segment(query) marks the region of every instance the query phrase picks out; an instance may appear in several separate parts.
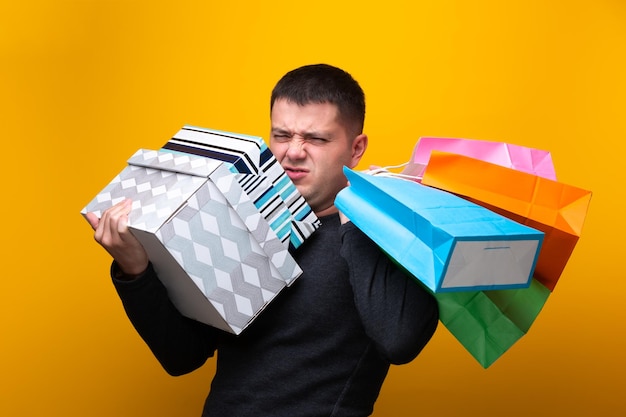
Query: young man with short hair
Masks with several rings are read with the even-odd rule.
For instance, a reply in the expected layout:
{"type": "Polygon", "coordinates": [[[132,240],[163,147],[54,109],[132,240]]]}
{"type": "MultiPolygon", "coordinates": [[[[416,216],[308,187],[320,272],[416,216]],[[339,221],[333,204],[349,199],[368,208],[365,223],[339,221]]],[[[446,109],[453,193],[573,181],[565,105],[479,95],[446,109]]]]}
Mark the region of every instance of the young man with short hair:
{"type": "Polygon", "coordinates": [[[438,311],[435,299],[415,281],[394,264],[378,247],[335,208],[334,199],[347,182],[342,170],[344,165],[354,169],[367,149],[368,139],[363,132],[365,97],[358,83],[346,71],[319,63],[298,68],[284,75],[272,91],[270,149],[321,221],[321,227],[298,248],[290,251],[304,272],[290,287],[285,288],[241,334],[236,336],[182,316],[173,305],[141,246],[126,227],[130,202],[122,202],[106,211],[99,220],[91,213],[88,218],[95,231],[95,238],[114,258],[112,269],[113,281],[130,320],[167,372],[174,376],[194,371],[217,352],[217,368],[202,415],[223,417],[268,416],[302,417],[370,415],[390,365],[406,363],[415,358],[430,339],[438,324],[438,311]]]}

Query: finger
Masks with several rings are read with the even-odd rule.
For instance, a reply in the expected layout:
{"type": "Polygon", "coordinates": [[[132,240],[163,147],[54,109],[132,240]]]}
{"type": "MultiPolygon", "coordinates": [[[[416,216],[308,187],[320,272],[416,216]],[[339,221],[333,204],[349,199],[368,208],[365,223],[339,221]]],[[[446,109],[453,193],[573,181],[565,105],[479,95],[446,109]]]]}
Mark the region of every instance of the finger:
{"type": "Polygon", "coordinates": [[[98,223],[99,225],[100,220],[96,215],[96,214],[92,212],[88,212],[85,216],[90,225],[94,231],[98,228],[98,223]]]}
{"type": "Polygon", "coordinates": [[[344,214],[340,211],[339,210],[340,223],[343,224],[344,224],[350,221],[350,219],[344,214]]]}
{"type": "Polygon", "coordinates": [[[128,217],[132,209],[132,201],[129,199],[127,199],[118,204],[116,212],[115,223],[113,226],[115,227],[115,231],[119,236],[122,241],[126,240],[125,237],[129,234],[128,225],[128,217]]]}
{"type": "Polygon", "coordinates": [[[121,219],[126,219],[129,212],[131,204],[130,200],[125,200],[120,202],[106,210],[102,215],[95,236],[97,241],[106,246],[112,246],[118,244],[121,238],[119,235],[120,230],[122,230],[119,225],[121,219]]]}
{"type": "Polygon", "coordinates": [[[126,233],[128,232],[128,214],[124,212],[117,220],[116,227],[116,231],[122,240],[125,240],[126,233]]]}

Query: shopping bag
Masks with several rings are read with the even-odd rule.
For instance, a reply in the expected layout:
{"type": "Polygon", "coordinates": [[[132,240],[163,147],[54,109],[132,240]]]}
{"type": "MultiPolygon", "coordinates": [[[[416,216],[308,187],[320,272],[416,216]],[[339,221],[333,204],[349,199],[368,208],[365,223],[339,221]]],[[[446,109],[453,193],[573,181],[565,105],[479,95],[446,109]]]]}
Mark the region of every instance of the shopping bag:
{"type": "Polygon", "coordinates": [[[196,155],[222,161],[237,175],[235,177],[281,240],[287,247],[290,243],[296,249],[321,225],[319,220],[271,152],[261,137],[247,135],[187,125],[180,130],[163,146],[162,150],[196,155]]]}
{"type": "Polygon", "coordinates": [[[438,303],[440,320],[453,335],[464,347],[484,368],[488,368],[528,331],[549,297],[550,291],[534,278],[528,288],[487,291],[473,291],[438,293],[434,295],[438,303]]]}
{"type": "Polygon", "coordinates": [[[542,231],[545,235],[535,270],[535,278],[552,291],[555,287],[571,255],[580,236],[591,197],[591,192],[583,189],[531,174],[489,163],[462,155],[433,151],[422,179],[423,184],[454,193],[511,219],[542,231]]]}
{"type": "Polygon", "coordinates": [[[452,194],[424,186],[416,182],[390,177],[374,176],[343,168],[351,186],[341,190],[334,201],[337,208],[394,260],[432,291],[437,292],[505,288],[523,288],[529,285],[543,238],[543,233],[520,224],[452,194]]]}
{"type": "Polygon", "coordinates": [[[550,151],[531,148],[513,144],[482,140],[455,138],[421,137],[418,141],[414,149],[411,162],[417,164],[428,165],[432,151],[447,152],[466,156],[481,160],[520,171],[551,179],[556,181],[556,175],[550,151]]]}
{"type": "Polygon", "coordinates": [[[128,164],[80,213],[92,212],[99,217],[104,210],[127,198],[133,199],[133,206],[129,216],[129,229],[143,245],[159,277],[167,288],[172,301],[182,314],[234,334],[240,334],[277,294],[301,275],[302,271],[264,218],[235,179],[231,171],[223,162],[193,155],[140,149],[128,160],[128,164]]]}

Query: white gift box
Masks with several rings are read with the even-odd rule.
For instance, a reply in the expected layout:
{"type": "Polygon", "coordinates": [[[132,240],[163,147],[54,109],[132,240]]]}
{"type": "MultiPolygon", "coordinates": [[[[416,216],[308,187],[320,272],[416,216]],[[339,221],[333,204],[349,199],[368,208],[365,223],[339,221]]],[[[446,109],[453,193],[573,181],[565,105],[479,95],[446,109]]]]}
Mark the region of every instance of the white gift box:
{"type": "Polygon", "coordinates": [[[167,288],[170,298],[182,314],[234,334],[240,334],[279,292],[294,281],[302,272],[284,244],[240,184],[238,178],[224,162],[196,155],[141,149],[128,160],[128,164],[80,213],[94,212],[98,217],[106,209],[126,198],[134,200],[129,217],[129,228],[144,246],[159,277],[167,288]]]}

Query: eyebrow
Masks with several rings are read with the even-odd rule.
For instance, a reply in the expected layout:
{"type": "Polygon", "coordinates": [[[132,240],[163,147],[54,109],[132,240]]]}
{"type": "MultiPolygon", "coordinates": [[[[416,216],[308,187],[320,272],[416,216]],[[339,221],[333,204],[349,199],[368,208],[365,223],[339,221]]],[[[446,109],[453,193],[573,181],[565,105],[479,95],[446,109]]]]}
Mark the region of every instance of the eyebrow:
{"type": "Polygon", "coordinates": [[[277,128],[273,127],[271,129],[271,133],[276,134],[281,134],[292,135],[292,132],[289,131],[281,128],[277,128]]]}
{"type": "Polygon", "coordinates": [[[315,131],[305,132],[302,134],[281,128],[277,128],[273,127],[270,132],[273,134],[281,134],[286,135],[291,137],[298,133],[301,136],[306,139],[315,138],[321,138],[329,140],[332,138],[332,135],[329,133],[321,131],[315,131]]]}

